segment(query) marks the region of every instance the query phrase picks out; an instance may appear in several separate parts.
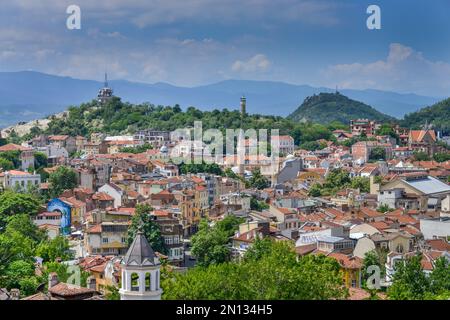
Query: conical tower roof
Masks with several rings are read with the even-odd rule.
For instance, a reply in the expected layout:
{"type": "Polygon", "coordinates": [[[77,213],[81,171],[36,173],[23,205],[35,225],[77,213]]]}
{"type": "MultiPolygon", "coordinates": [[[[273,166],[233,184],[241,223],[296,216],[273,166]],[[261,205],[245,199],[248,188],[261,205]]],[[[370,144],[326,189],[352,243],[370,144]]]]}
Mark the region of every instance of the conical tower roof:
{"type": "Polygon", "coordinates": [[[122,263],[127,266],[155,266],[160,264],[160,262],[152,248],[144,235],[142,231],[138,231],[135,238],[132,243],[125,256],[122,263]]]}

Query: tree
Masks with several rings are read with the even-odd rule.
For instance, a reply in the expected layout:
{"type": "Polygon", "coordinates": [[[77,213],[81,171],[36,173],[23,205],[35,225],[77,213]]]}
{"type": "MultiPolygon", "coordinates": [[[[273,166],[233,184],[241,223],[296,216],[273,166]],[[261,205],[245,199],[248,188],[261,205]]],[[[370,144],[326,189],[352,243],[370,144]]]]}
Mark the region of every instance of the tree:
{"type": "Polygon", "coordinates": [[[385,274],[385,267],[386,253],[381,251],[382,250],[373,250],[366,253],[363,260],[362,277],[363,287],[367,289],[367,280],[368,278],[371,274],[367,272],[369,267],[372,266],[378,266],[380,269],[380,275],[382,278],[385,274]]]}
{"type": "Polygon", "coordinates": [[[106,292],[105,296],[107,300],[120,300],[120,297],[119,290],[117,287],[113,286],[106,286],[105,290],[106,292]]]}
{"type": "Polygon", "coordinates": [[[430,276],[430,288],[433,293],[437,295],[444,293],[450,293],[450,264],[447,259],[443,257],[439,257],[435,262],[433,270],[430,276]]]}
{"type": "Polygon", "coordinates": [[[433,155],[433,159],[438,162],[440,163],[445,162],[449,160],[450,160],[450,153],[436,153],[433,155]]]}
{"type": "Polygon", "coordinates": [[[33,216],[37,214],[39,210],[40,206],[39,200],[35,197],[29,194],[25,194],[17,193],[11,191],[7,191],[0,194],[0,231],[5,226],[7,218],[13,215],[18,214],[25,214],[29,216],[33,216]]]}
{"type": "Polygon", "coordinates": [[[374,161],[382,160],[386,160],[386,152],[384,148],[380,147],[376,147],[372,149],[369,156],[369,160],[374,161]]]}
{"type": "Polygon", "coordinates": [[[9,290],[15,288],[22,290],[22,285],[26,284],[27,293],[34,293],[35,290],[37,286],[37,281],[34,281],[36,287],[32,288],[29,287],[30,278],[34,276],[34,267],[33,263],[26,261],[22,260],[18,260],[13,262],[7,267],[4,280],[2,280],[4,286],[9,290]]]}
{"type": "Polygon", "coordinates": [[[197,259],[197,264],[200,266],[207,266],[211,264],[219,264],[230,260],[230,251],[228,245],[231,236],[233,236],[239,225],[243,220],[231,215],[229,215],[222,220],[217,222],[214,226],[210,226],[206,220],[202,220],[200,223],[198,232],[191,238],[192,246],[192,253],[197,259]]]}
{"type": "Polygon", "coordinates": [[[76,172],[69,168],[65,166],[60,166],[55,171],[51,173],[48,180],[50,185],[50,193],[51,197],[58,197],[66,190],[74,189],[77,185],[77,176],[76,172]]]}
{"type": "Polygon", "coordinates": [[[248,300],[257,300],[286,299],[291,300],[308,299],[341,299],[347,297],[347,290],[343,287],[339,264],[334,260],[322,255],[318,256],[312,255],[298,259],[292,245],[286,242],[263,241],[259,244],[260,248],[255,250],[257,254],[237,262],[227,262],[219,264],[211,264],[207,267],[199,266],[190,269],[184,274],[174,272],[164,277],[161,283],[164,291],[162,299],[170,299],[195,300],[199,299],[248,300]]]}
{"type": "Polygon", "coordinates": [[[146,204],[138,204],[136,207],[136,212],[132,219],[131,227],[128,230],[127,244],[130,246],[134,239],[138,231],[141,230],[149,243],[154,250],[163,254],[167,254],[167,249],[161,235],[160,228],[151,215],[153,209],[150,205],[146,204]]]}
{"type": "Polygon", "coordinates": [[[28,214],[19,213],[21,214],[16,214],[12,216],[8,217],[5,231],[6,233],[11,232],[18,232],[23,235],[29,238],[37,244],[38,243],[44,240],[46,240],[47,236],[45,231],[38,228],[32,221],[28,214]]]}
{"type": "Polygon", "coordinates": [[[389,206],[388,204],[381,204],[377,209],[377,211],[381,213],[385,213],[392,210],[389,206]]]}
{"type": "Polygon", "coordinates": [[[316,183],[310,187],[309,192],[308,191],[309,196],[314,197],[319,197],[321,196],[321,192],[322,186],[320,184],[316,183]]]}
{"type": "Polygon", "coordinates": [[[195,174],[200,173],[209,173],[217,175],[222,175],[224,174],[222,170],[219,165],[215,163],[209,164],[208,164],[204,162],[200,164],[187,164],[183,163],[179,165],[179,170],[181,174],[186,174],[191,173],[195,174]]]}
{"type": "MultiPolygon", "coordinates": [[[[49,275],[54,272],[58,275],[59,282],[67,283],[70,281],[70,277],[76,272],[74,269],[70,268],[68,264],[57,262],[45,262],[43,268],[41,278],[40,276],[41,283],[47,283],[49,275]]],[[[85,288],[87,284],[87,279],[90,275],[90,273],[80,269],[79,272],[80,279],[79,277],[80,285],[85,288]]]]}
{"type": "Polygon", "coordinates": [[[21,163],[20,156],[20,152],[15,150],[11,150],[13,151],[5,151],[0,153],[0,158],[3,159],[7,160],[13,163],[14,167],[15,168],[19,168],[21,163]]]}
{"type": "Polygon", "coordinates": [[[376,131],[376,135],[383,136],[390,136],[396,139],[398,139],[398,135],[395,132],[392,126],[392,125],[385,123],[386,124],[382,124],[380,128],[376,131]]]}
{"type": "Polygon", "coordinates": [[[53,239],[44,241],[41,242],[36,249],[36,255],[42,258],[45,262],[50,261],[54,261],[58,258],[64,261],[71,259],[73,255],[70,250],[70,247],[68,239],[62,236],[58,236],[53,239]]]}
{"type": "Polygon", "coordinates": [[[255,188],[259,190],[265,189],[266,188],[270,186],[270,184],[268,180],[262,175],[259,168],[257,168],[252,170],[252,175],[249,181],[248,180],[249,187],[255,188]]]}
{"type": "Polygon", "coordinates": [[[393,282],[391,286],[388,290],[388,294],[391,299],[398,300],[420,300],[424,299],[425,295],[430,289],[430,282],[426,275],[424,274],[421,263],[422,255],[418,254],[408,259],[402,263],[402,261],[396,265],[396,271],[393,277],[393,282]]]}
{"type": "Polygon", "coordinates": [[[13,170],[14,168],[14,163],[8,159],[0,158],[0,169],[2,169],[4,171],[13,170]]]}
{"type": "Polygon", "coordinates": [[[153,149],[153,147],[151,144],[147,143],[145,143],[145,144],[134,147],[124,147],[120,149],[120,152],[126,153],[130,153],[137,154],[142,153],[148,150],[153,149]]]}
{"type": "Polygon", "coordinates": [[[273,242],[274,241],[269,238],[265,238],[261,239],[257,237],[254,242],[247,250],[244,255],[244,259],[248,261],[252,260],[256,261],[271,253],[272,248],[273,246],[273,242]]]}
{"type": "Polygon", "coordinates": [[[269,208],[269,205],[263,201],[258,201],[256,197],[252,196],[250,200],[250,206],[251,210],[260,211],[264,210],[269,208]]]}
{"type": "Polygon", "coordinates": [[[416,161],[429,161],[430,159],[430,158],[427,153],[423,152],[414,152],[413,156],[416,161]]]}
{"type": "Polygon", "coordinates": [[[366,177],[355,177],[351,179],[351,188],[355,189],[359,189],[361,191],[359,192],[368,193],[370,192],[370,179],[366,177]]]}
{"type": "Polygon", "coordinates": [[[337,188],[342,188],[344,187],[351,182],[348,172],[345,171],[341,169],[334,169],[327,175],[326,180],[324,186],[326,188],[332,189],[337,188]]]}
{"type": "Polygon", "coordinates": [[[35,152],[34,155],[34,166],[37,171],[41,169],[46,168],[48,164],[48,159],[46,154],[42,152],[35,152]]]}

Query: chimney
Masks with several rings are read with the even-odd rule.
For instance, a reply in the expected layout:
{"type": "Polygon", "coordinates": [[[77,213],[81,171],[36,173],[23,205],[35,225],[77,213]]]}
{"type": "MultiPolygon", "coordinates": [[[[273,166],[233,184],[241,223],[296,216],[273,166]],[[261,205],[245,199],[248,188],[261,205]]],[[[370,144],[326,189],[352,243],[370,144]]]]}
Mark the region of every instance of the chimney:
{"type": "Polygon", "coordinates": [[[20,298],[20,290],[18,289],[11,289],[10,294],[11,300],[19,300],[20,298]]]}
{"type": "Polygon", "coordinates": [[[96,281],[95,277],[91,276],[90,275],[87,279],[87,288],[94,290],[96,290],[96,281]]]}
{"type": "Polygon", "coordinates": [[[53,272],[49,274],[48,283],[48,289],[52,288],[53,287],[59,283],[59,281],[58,276],[56,272],[53,272]]]}

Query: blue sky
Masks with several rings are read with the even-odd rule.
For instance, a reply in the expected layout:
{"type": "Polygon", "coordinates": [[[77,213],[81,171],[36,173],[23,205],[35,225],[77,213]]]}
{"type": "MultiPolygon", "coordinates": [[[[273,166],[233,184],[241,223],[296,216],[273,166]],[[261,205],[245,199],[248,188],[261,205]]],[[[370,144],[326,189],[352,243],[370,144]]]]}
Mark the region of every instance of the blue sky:
{"type": "Polygon", "coordinates": [[[182,1],[160,0],[69,0],[10,0],[0,6],[0,71],[33,70],[85,79],[101,80],[103,72],[107,70],[111,78],[152,83],[165,82],[185,86],[195,86],[230,79],[272,80],[319,86],[362,89],[369,88],[447,97],[450,89],[450,1],[444,0],[427,1],[423,0],[313,0],[186,0],[182,1]],[[82,15],[82,30],[66,30],[66,7],[72,4],[80,5],[82,15]],[[366,26],[366,8],[372,4],[380,5],[382,18],[382,30],[368,30],[366,26]]]}

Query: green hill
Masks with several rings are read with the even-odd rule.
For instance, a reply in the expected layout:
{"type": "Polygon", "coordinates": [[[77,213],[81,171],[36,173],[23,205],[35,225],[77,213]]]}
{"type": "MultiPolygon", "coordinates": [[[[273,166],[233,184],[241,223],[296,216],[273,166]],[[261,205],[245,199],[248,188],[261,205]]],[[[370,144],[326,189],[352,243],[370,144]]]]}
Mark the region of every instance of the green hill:
{"type": "Polygon", "coordinates": [[[353,100],[339,93],[321,93],[318,95],[314,95],[306,98],[301,106],[288,117],[290,119],[296,121],[308,121],[326,124],[336,121],[347,124],[353,119],[363,118],[383,122],[390,122],[395,121],[395,119],[382,113],[381,113],[370,106],[358,101],[353,100]]]}
{"type": "Polygon", "coordinates": [[[447,99],[413,113],[407,114],[402,122],[402,126],[412,128],[418,129],[422,127],[426,124],[432,125],[434,129],[443,131],[449,134],[450,130],[450,98],[447,99]]]}

